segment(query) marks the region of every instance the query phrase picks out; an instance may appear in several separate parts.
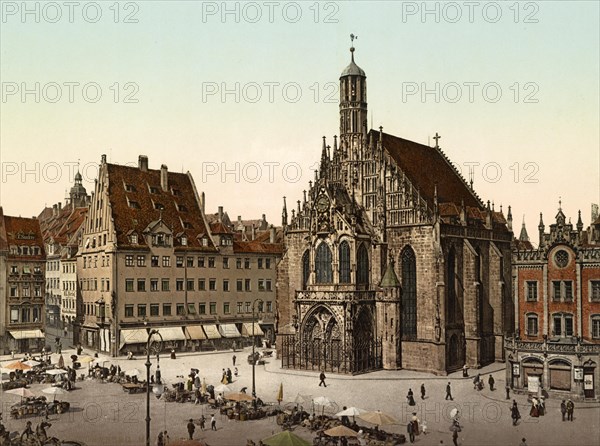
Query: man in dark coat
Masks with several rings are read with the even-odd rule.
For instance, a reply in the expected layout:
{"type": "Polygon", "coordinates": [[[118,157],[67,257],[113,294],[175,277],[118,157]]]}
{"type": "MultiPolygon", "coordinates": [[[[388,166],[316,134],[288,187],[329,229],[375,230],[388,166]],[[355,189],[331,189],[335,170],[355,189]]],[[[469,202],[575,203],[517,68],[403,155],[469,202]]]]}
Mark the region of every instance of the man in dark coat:
{"type": "Polygon", "coordinates": [[[190,419],[187,425],[187,428],[190,440],[193,440],[193,435],[195,430],[195,426],[193,422],[193,419],[190,419]]]}
{"type": "Polygon", "coordinates": [[[449,400],[447,399],[453,400],[453,398],[451,392],[451,386],[450,382],[448,382],[446,388],[446,395],[445,400],[449,400]]]}
{"type": "Polygon", "coordinates": [[[413,443],[415,439],[415,436],[413,423],[414,422],[410,421],[409,422],[407,425],[407,432],[409,435],[410,444],[411,443],[413,443]]]}
{"type": "Polygon", "coordinates": [[[573,421],[574,404],[571,399],[569,399],[566,405],[567,413],[567,420],[569,421],[573,421]]]}
{"type": "Polygon", "coordinates": [[[565,401],[566,400],[562,400],[560,407],[561,412],[562,416],[562,420],[564,423],[565,419],[565,416],[567,411],[567,407],[565,401]]]}
{"type": "Polygon", "coordinates": [[[488,382],[491,391],[494,391],[494,387],[495,381],[492,375],[490,373],[489,377],[488,382]]]}
{"type": "Polygon", "coordinates": [[[421,399],[423,400],[425,397],[426,391],[424,383],[422,383],[421,386],[420,390],[421,394],[421,399]]]}
{"type": "Polygon", "coordinates": [[[320,374],[319,377],[320,381],[319,386],[324,385],[326,388],[327,386],[325,382],[326,377],[323,370],[320,374]]]}

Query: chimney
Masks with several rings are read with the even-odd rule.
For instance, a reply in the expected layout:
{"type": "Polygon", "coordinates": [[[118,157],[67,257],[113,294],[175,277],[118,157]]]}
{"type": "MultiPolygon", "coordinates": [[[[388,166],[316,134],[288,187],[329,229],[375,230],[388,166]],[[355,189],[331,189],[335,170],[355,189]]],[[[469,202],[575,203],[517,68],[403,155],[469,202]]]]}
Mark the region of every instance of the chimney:
{"type": "Polygon", "coordinates": [[[264,230],[268,228],[266,220],[266,215],[264,214],[262,214],[262,218],[260,228],[262,230],[264,230]]]}
{"type": "Polygon", "coordinates": [[[54,204],[53,206],[53,210],[52,215],[55,216],[56,216],[58,212],[58,208],[57,204],[54,204]]]}
{"type": "Polygon", "coordinates": [[[223,221],[223,206],[219,206],[218,209],[218,220],[221,224],[223,221]]]}
{"type": "Polygon", "coordinates": [[[201,194],[201,202],[200,204],[203,215],[205,212],[205,194],[203,191],[201,194]]]}
{"type": "Polygon", "coordinates": [[[251,226],[251,240],[255,240],[255,227],[253,223],[251,226]]]}
{"type": "Polygon", "coordinates": [[[275,227],[272,224],[269,229],[270,231],[270,237],[269,239],[271,244],[275,243],[276,231],[275,227]]]}
{"type": "Polygon", "coordinates": [[[141,171],[146,172],[148,171],[148,157],[144,155],[139,155],[138,160],[138,167],[141,171]]]}
{"type": "Polygon", "coordinates": [[[102,154],[101,157],[101,164],[106,164],[107,159],[106,158],[106,154],[102,154]]]}
{"type": "Polygon", "coordinates": [[[58,202],[58,211],[60,212],[62,208],[62,202],[58,202]]]}
{"type": "Polygon", "coordinates": [[[168,191],[168,169],[166,165],[162,163],[161,168],[160,179],[161,183],[161,187],[165,192],[168,191]]]}

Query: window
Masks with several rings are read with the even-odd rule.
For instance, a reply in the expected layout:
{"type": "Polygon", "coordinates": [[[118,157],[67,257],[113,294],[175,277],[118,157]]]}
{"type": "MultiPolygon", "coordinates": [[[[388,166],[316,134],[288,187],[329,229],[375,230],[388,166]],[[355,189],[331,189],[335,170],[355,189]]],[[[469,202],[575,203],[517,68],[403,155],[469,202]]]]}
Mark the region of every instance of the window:
{"type": "Polygon", "coordinates": [[[209,307],[210,311],[210,315],[211,314],[213,315],[217,313],[216,308],[217,305],[216,302],[210,302],[209,307]]]}
{"type": "Polygon", "coordinates": [[[188,314],[190,314],[195,315],[196,313],[195,304],[191,303],[188,303],[188,314]]]}
{"type": "Polygon", "coordinates": [[[199,303],[199,314],[203,315],[206,314],[206,304],[204,303],[199,303]]]}
{"type": "Polygon", "coordinates": [[[171,316],[171,304],[163,304],[163,316],[171,316]]]}
{"type": "Polygon", "coordinates": [[[181,256],[177,256],[176,259],[176,267],[183,267],[183,257],[181,256]]]}
{"type": "Polygon", "coordinates": [[[527,301],[537,301],[538,299],[537,285],[537,281],[527,281],[526,284],[526,295],[527,301]]]}
{"type": "Polygon", "coordinates": [[[125,258],[125,266],[131,267],[134,266],[134,259],[133,255],[126,255],[125,258]]]}
{"type": "Polygon", "coordinates": [[[146,283],[145,279],[137,279],[137,291],[140,292],[145,292],[146,290],[146,283]]]}
{"type": "Polygon", "coordinates": [[[552,295],[553,300],[558,300],[559,302],[561,295],[561,282],[559,281],[554,281],[552,282],[553,290],[553,297],[552,295]]]}
{"type": "Polygon", "coordinates": [[[573,331],[573,317],[570,315],[566,315],[565,314],[564,319],[565,336],[573,336],[574,332],[573,331]]]}
{"type": "Polygon", "coordinates": [[[416,279],[416,257],[411,247],[405,247],[401,253],[402,291],[402,336],[410,338],[416,338],[417,334],[417,307],[416,292],[417,288],[416,279]]]}
{"type": "Polygon", "coordinates": [[[592,280],[594,281],[590,281],[590,297],[591,301],[597,302],[600,301],[600,281],[596,280],[592,280]]]}
{"type": "MultiPolygon", "coordinates": [[[[11,268],[11,274],[18,274],[18,267],[16,265],[12,265],[11,268]]],[[[85,258],[84,259],[85,261],[85,258]]]]}
{"type": "Polygon", "coordinates": [[[10,289],[10,297],[18,297],[18,287],[16,286],[11,286],[10,289]]]}
{"type": "Polygon", "coordinates": [[[530,314],[528,315],[527,316],[527,330],[526,334],[529,336],[537,336],[538,332],[538,316],[535,314],[530,314]]]}
{"type": "Polygon", "coordinates": [[[18,323],[19,321],[19,311],[18,309],[13,307],[10,312],[10,323],[18,323]]]}
{"type": "Polygon", "coordinates": [[[222,287],[223,285],[223,291],[226,292],[230,291],[229,286],[229,281],[228,279],[224,279],[223,282],[222,287]]]}
{"type": "Polygon", "coordinates": [[[187,257],[186,260],[187,267],[190,268],[194,267],[194,258],[192,257],[187,257]]]}
{"type": "MultiPolygon", "coordinates": [[[[183,246],[187,246],[187,238],[186,236],[182,236],[181,239],[181,245],[183,246]]],[[[187,224],[186,227],[188,227],[187,224]]]]}
{"type": "Polygon", "coordinates": [[[39,286],[35,286],[34,289],[34,297],[41,297],[41,287],[39,286]]]}
{"type": "Polygon", "coordinates": [[[132,305],[125,305],[125,317],[133,317],[134,315],[134,306],[132,305]]]}
{"type": "Polygon", "coordinates": [[[572,281],[552,281],[552,287],[553,291],[552,298],[554,301],[558,301],[573,302],[573,288],[572,281]]]}
{"type": "Polygon", "coordinates": [[[230,314],[230,303],[228,302],[224,302],[223,305],[223,313],[226,314],[230,314]]]}
{"type": "Polygon", "coordinates": [[[265,280],[265,285],[266,291],[272,291],[272,281],[270,279],[266,279],[268,280],[265,280]]]}
{"type": "Polygon", "coordinates": [[[350,249],[349,244],[344,240],[339,246],[339,283],[350,283],[350,249]]]}
{"type": "Polygon", "coordinates": [[[163,256],[162,259],[162,266],[165,267],[170,267],[170,256],[163,256]]]}
{"type": "Polygon", "coordinates": [[[369,262],[368,253],[366,248],[364,244],[361,244],[358,249],[357,256],[357,276],[356,280],[358,285],[369,285],[369,262]]]}
{"type": "Polygon", "coordinates": [[[137,258],[137,266],[140,267],[145,267],[146,265],[146,256],[144,255],[138,255],[137,258]]]}
{"type": "Polygon", "coordinates": [[[302,260],[302,289],[306,289],[308,282],[310,274],[310,254],[308,250],[306,250],[303,255],[302,260]]]}
{"type": "Polygon", "coordinates": [[[315,265],[316,273],[316,283],[332,283],[332,256],[331,251],[326,242],[321,242],[316,251],[315,265]]]}
{"type": "Polygon", "coordinates": [[[198,267],[204,268],[205,266],[205,258],[203,257],[198,257],[197,259],[197,263],[198,267]]]}
{"type": "Polygon", "coordinates": [[[555,262],[556,264],[559,268],[563,268],[567,266],[569,259],[569,254],[564,250],[560,250],[558,251],[557,251],[554,257],[555,262]]]}
{"type": "Polygon", "coordinates": [[[266,304],[266,311],[267,313],[271,313],[273,311],[272,308],[272,301],[267,301],[266,304]]]}
{"type": "Polygon", "coordinates": [[[138,244],[138,238],[137,234],[132,234],[130,237],[130,243],[133,244],[138,244]]]}
{"type": "Polygon", "coordinates": [[[592,315],[591,326],[591,334],[593,339],[600,339],[600,315],[594,315],[593,317],[592,315]]]}
{"type": "Polygon", "coordinates": [[[270,258],[266,258],[265,261],[265,267],[266,269],[270,269],[271,267],[271,260],[270,258]]]}
{"type": "Polygon", "coordinates": [[[223,267],[224,269],[228,269],[229,267],[229,258],[227,257],[223,257],[223,267]]]}
{"type": "Polygon", "coordinates": [[[187,291],[194,291],[194,282],[196,282],[192,279],[188,279],[187,282],[187,291]]]}
{"type": "Polygon", "coordinates": [[[26,323],[27,323],[31,321],[31,315],[30,308],[24,307],[26,308],[22,308],[21,313],[21,322],[26,323]]]}
{"type": "Polygon", "coordinates": [[[169,279],[162,279],[161,282],[161,291],[170,291],[170,283],[169,279]]]}
{"type": "Polygon", "coordinates": [[[236,284],[236,290],[241,292],[242,290],[243,292],[243,280],[241,279],[237,279],[236,284]]]}
{"type": "Polygon", "coordinates": [[[159,316],[159,304],[150,304],[150,316],[159,316]]]}
{"type": "Polygon", "coordinates": [[[245,291],[247,292],[251,291],[251,280],[249,279],[245,279],[245,291]]]}
{"type": "Polygon", "coordinates": [[[145,317],[146,315],[146,304],[138,304],[137,307],[137,316],[140,317],[145,317]]]}
{"type": "Polygon", "coordinates": [[[176,279],[176,291],[183,291],[184,289],[184,280],[182,279],[176,279]]]}
{"type": "Polygon", "coordinates": [[[567,301],[573,301],[573,296],[572,281],[565,281],[563,282],[564,286],[564,300],[567,301]]]}
{"type": "Polygon", "coordinates": [[[245,258],[244,261],[244,268],[246,269],[250,269],[250,260],[249,258],[245,258]]]}
{"type": "Polygon", "coordinates": [[[573,317],[571,314],[561,313],[557,313],[553,315],[553,330],[552,332],[554,336],[562,336],[560,337],[569,336],[573,336],[573,317]]]}
{"type": "Polygon", "coordinates": [[[265,289],[264,279],[258,279],[258,290],[260,291],[264,291],[265,289]]]}
{"type": "Polygon", "coordinates": [[[126,279],[125,282],[125,289],[127,292],[131,292],[134,291],[134,280],[132,279],[126,279]]]}
{"type": "Polygon", "coordinates": [[[215,258],[213,257],[209,257],[208,260],[208,267],[210,268],[214,268],[215,266],[215,258]]]}
{"type": "Polygon", "coordinates": [[[201,291],[205,291],[206,289],[205,279],[198,279],[198,290],[201,291]]]}
{"type": "Polygon", "coordinates": [[[264,268],[263,267],[263,260],[262,258],[258,258],[257,262],[259,270],[260,269],[264,268]]]}
{"type": "Polygon", "coordinates": [[[251,302],[246,302],[244,303],[245,311],[246,313],[250,313],[251,311],[251,302]]]}
{"type": "Polygon", "coordinates": [[[211,279],[213,278],[209,279],[209,291],[216,291],[216,279],[211,279]]]}
{"type": "Polygon", "coordinates": [[[236,268],[238,269],[242,269],[242,259],[240,258],[236,258],[236,268]]]}
{"type": "Polygon", "coordinates": [[[243,303],[241,302],[237,302],[237,313],[239,314],[243,313],[243,303]]]}
{"type": "Polygon", "coordinates": [[[151,266],[154,267],[158,267],[159,265],[159,256],[151,256],[151,266]]]}
{"type": "Polygon", "coordinates": [[[177,316],[181,316],[185,314],[185,309],[184,304],[180,303],[179,303],[177,304],[176,305],[176,314],[177,316]]]}
{"type": "Polygon", "coordinates": [[[154,292],[158,291],[159,290],[158,279],[150,279],[150,286],[151,284],[150,290],[154,292]]]}

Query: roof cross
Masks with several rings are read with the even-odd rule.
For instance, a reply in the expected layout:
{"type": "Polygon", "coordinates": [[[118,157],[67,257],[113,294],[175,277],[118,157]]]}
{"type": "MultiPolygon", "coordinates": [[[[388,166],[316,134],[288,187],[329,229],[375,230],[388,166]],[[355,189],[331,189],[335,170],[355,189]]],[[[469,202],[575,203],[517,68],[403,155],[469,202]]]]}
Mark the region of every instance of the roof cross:
{"type": "Polygon", "coordinates": [[[436,132],[435,136],[433,138],[436,142],[436,146],[434,147],[439,148],[439,139],[441,139],[441,136],[436,132]]]}

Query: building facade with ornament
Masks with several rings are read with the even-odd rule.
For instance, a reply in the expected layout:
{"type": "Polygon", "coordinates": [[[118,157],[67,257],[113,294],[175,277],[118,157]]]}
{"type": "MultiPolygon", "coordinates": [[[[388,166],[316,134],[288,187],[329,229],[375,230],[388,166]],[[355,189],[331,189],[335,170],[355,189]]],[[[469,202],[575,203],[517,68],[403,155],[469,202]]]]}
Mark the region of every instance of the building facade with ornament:
{"type": "Polygon", "coordinates": [[[519,238],[515,243],[513,258],[515,333],[505,343],[507,362],[507,382],[517,391],[536,392],[539,387],[559,398],[597,399],[600,395],[599,385],[600,339],[600,218],[593,212],[591,225],[585,230],[580,211],[575,225],[568,221],[560,206],[548,233],[541,213],[538,229],[539,242],[537,249],[532,246],[524,227],[519,238]]]}
{"type": "Polygon", "coordinates": [[[351,61],[340,76],[340,133],[329,142],[323,137],[320,166],[298,203],[289,210],[285,198],[282,219],[284,231],[284,254],[278,269],[278,354],[283,367],[344,373],[361,373],[379,369],[409,369],[445,374],[465,366],[475,368],[504,359],[504,338],[513,328],[511,261],[512,220],[482,201],[440,148],[438,134],[434,148],[367,127],[367,75],[354,61],[355,51],[351,47],[351,61]]]}

